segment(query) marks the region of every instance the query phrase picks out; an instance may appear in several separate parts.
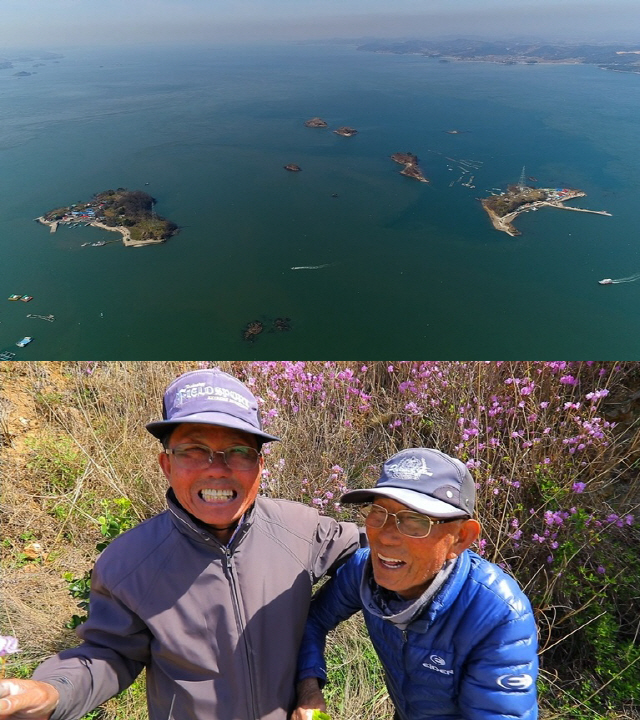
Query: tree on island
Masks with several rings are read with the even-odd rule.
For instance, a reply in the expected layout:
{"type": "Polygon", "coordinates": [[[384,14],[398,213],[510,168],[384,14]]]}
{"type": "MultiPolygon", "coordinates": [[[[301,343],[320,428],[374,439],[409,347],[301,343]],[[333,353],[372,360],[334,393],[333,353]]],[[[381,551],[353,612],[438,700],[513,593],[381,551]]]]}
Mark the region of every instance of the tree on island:
{"type": "Polygon", "coordinates": [[[501,217],[514,211],[523,204],[546,200],[546,193],[542,190],[528,187],[522,188],[516,185],[510,185],[506,193],[500,195],[492,196],[484,200],[484,205],[490,209],[497,215],[501,217]]]}

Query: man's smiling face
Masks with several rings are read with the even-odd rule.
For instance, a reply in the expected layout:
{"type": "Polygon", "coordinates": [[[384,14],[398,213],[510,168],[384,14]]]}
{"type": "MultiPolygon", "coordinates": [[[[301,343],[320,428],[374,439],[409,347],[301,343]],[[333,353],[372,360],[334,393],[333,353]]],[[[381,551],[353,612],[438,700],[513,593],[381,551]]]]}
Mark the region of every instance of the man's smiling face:
{"type": "MultiPolygon", "coordinates": [[[[159,457],[160,465],[181,506],[197,519],[210,526],[219,539],[226,541],[231,534],[239,519],[253,503],[258,491],[263,463],[262,456],[255,467],[248,470],[235,470],[228,467],[218,454],[208,468],[195,470],[181,467],[174,456],[161,453],[159,457]]],[[[176,426],[170,437],[167,447],[174,448],[178,445],[193,444],[204,445],[215,451],[222,451],[235,446],[246,446],[257,449],[258,445],[255,435],[230,428],[199,423],[183,423],[176,426]]]]}
{"type": "MultiPolygon", "coordinates": [[[[474,520],[461,519],[432,526],[429,536],[422,538],[413,538],[400,533],[393,517],[389,516],[383,528],[365,528],[370,545],[372,568],[375,581],[380,586],[396,592],[405,599],[415,599],[423,593],[448,559],[454,558],[475,541],[480,529],[479,524],[474,520]]],[[[391,513],[412,510],[406,506],[390,498],[376,497],[375,503],[391,513]]]]}

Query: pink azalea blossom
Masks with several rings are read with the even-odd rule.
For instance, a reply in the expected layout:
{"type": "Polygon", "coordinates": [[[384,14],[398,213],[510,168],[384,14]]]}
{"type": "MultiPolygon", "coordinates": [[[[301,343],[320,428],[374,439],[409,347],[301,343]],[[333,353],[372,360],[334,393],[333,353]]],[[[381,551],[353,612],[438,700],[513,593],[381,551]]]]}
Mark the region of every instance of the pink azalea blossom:
{"type": "Polygon", "coordinates": [[[18,641],[16,637],[10,636],[0,636],[0,657],[4,657],[9,654],[12,654],[18,651],[18,641]]]}

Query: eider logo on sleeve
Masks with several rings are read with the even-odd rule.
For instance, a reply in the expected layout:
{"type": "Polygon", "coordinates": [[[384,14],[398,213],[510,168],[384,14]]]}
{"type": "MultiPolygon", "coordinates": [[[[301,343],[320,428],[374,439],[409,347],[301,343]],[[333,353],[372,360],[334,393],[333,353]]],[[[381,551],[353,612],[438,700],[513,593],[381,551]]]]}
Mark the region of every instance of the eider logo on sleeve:
{"type": "Polygon", "coordinates": [[[519,675],[510,675],[506,674],[501,676],[497,679],[497,684],[501,687],[508,690],[526,690],[533,684],[533,678],[529,675],[525,674],[519,675]]]}
{"type": "Polygon", "coordinates": [[[387,476],[393,479],[408,480],[418,480],[422,475],[432,476],[433,474],[430,470],[426,462],[423,458],[419,458],[406,457],[397,462],[387,465],[385,469],[387,476]]]}

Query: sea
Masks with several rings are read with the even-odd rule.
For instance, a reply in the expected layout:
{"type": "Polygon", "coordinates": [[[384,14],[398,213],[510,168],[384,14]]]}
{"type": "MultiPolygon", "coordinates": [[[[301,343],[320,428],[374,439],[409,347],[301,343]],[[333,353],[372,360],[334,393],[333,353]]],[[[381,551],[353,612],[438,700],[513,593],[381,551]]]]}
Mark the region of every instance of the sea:
{"type": "Polygon", "coordinates": [[[628,278],[640,273],[639,191],[640,187],[640,75],[606,71],[588,65],[508,65],[480,62],[446,62],[420,56],[366,52],[349,43],[289,43],[242,46],[183,47],[55,48],[63,57],[42,56],[34,51],[0,72],[0,350],[15,353],[15,360],[258,359],[343,359],[356,356],[446,359],[640,359],[640,280],[600,286],[598,280],[628,278]],[[144,190],[156,198],[155,212],[177,223],[181,231],[164,244],[125,248],[117,234],[89,227],[62,227],[54,234],[33,219],[51,209],[90,199],[96,192],[119,187],[144,190]],[[576,187],[587,194],[569,205],[610,212],[610,216],[546,208],[517,217],[518,238],[494,230],[479,200],[518,182],[524,170],[527,182],[539,187],[576,187]],[[404,177],[390,156],[398,151],[416,154],[429,184],[404,177]],[[343,138],[332,131],[341,126],[355,127],[358,135],[343,138]],[[323,117],[328,129],[307,128],[306,119],[323,117]],[[29,303],[7,301],[12,293],[34,297],[29,303]],[[257,321],[263,330],[247,339],[246,327],[257,321]],[[14,345],[24,335],[34,338],[24,349],[14,345]],[[300,165],[301,172],[285,171],[288,163],[300,165]]]}

